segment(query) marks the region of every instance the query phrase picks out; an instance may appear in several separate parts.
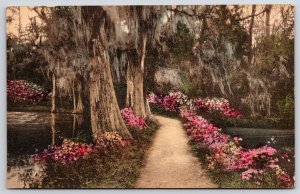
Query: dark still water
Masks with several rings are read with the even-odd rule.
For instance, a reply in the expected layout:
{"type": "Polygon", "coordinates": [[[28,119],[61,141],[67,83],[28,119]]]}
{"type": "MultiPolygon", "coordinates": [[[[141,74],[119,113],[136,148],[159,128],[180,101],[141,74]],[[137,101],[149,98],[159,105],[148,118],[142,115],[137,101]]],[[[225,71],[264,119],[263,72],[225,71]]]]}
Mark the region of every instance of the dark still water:
{"type": "Polygon", "coordinates": [[[262,145],[269,145],[276,148],[280,150],[282,149],[289,148],[294,148],[295,144],[295,130],[279,129],[271,129],[249,128],[226,128],[228,129],[224,129],[224,132],[234,137],[235,136],[241,137],[243,139],[242,143],[243,147],[250,148],[255,148],[262,145]]]}
{"type": "MultiPolygon", "coordinates": [[[[7,117],[7,125],[8,129],[7,133],[8,147],[8,155],[15,155],[34,154],[36,149],[41,150],[46,148],[52,144],[60,145],[64,138],[84,138],[86,139],[91,138],[91,129],[88,119],[84,119],[82,115],[60,113],[52,114],[48,112],[8,112],[7,117]]],[[[295,142],[294,135],[294,130],[267,129],[251,128],[228,128],[223,130],[224,132],[233,136],[238,136],[243,138],[242,146],[249,148],[267,144],[277,148],[288,147],[294,147],[295,142]]]]}
{"type": "MultiPolygon", "coordinates": [[[[89,119],[84,119],[82,115],[78,115],[62,113],[52,114],[48,112],[7,112],[7,140],[8,144],[7,171],[7,186],[10,188],[18,188],[29,187],[29,185],[23,181],[23,177],[29,169],[33,170],[32,176],[40,170],[40,166],[34,161],[34,156],[37,148],[40,152],[51,144],[60,145],[64,138],[77,138],[89,141],[91,140],[91,129],[89,119]]],[[[238,136],[243,138],[242,146],[249,148],[268,144],[282,150],[286,149],[287,150],[294,147],[294,130],[278,130],[266,129],[244,128],[229,128],[224,130],[224,132],[233,136],[238,136]]]]}
{"type": "Polygon", "coordinates": [[[91,128],[88,119],[84,119],[82,115],[69,114],[63,113],[52,114],[48,112],[7,112],[7,140],[8,144],[7,151],[7,188],[26,188],[30,186],[24,181],[24,177],[32,179],[37,179],[34,175],[40,171],[40,166],[34,160],[34,156],[37,148],[39,152],[46,148],[51,144],[60,145],[64,138],[73,138],[84,139],[90,142],[91,138],[91,128]],[[32,172],[33,175],[27,176],[28,171],[32,172]]]}
{"type": "Polygon", "coordinates": [[[7,130],[8,154],[13,155],[34,154],[36,149],[40,150],[44,149],[48,147],[48,145],[54,144],[58,145],[62,143],[63,138],[74,138],[78,137],[85,138],[91,136],[91,128],[89,123],[85,121],[82,115],[69,114],[63,113],[59,113],[53,114],[46,112],[7,112],[7,130]]]}

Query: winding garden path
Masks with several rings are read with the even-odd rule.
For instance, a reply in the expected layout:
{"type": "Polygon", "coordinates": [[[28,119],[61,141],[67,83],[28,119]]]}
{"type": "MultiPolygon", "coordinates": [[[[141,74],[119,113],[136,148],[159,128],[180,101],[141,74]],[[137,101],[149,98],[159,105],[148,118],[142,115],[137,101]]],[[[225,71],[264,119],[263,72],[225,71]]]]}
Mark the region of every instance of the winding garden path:
{"type": "Polygon", "coordinates": [[[199,161],[190,151],[188,143],[188,138],[183,129],[180,121],[175,119],[168,118],[160,116],[156,116],[160,126],[153,143],[149,150],[146,160],[145,166],[141,169],[141,175],[136,184],[136,188],[216,188],[217,186],[212,183],[206,174],[199,161]]]}

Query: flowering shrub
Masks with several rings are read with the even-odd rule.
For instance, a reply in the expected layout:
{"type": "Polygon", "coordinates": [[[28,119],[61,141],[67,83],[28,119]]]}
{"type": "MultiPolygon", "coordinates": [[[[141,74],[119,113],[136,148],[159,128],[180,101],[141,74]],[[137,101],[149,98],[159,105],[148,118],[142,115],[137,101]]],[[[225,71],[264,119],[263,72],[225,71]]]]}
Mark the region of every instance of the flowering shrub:
{"type": "MultiPolygon", "coordinates": [[[[183,104],[178,105],[179,113],[183,121],[183,124],[189,136],[199,145],[206,145],[211,154],[206,158],[208,162],[208,168],[213,169],[217,166],[221,166],[226,171],[232,171],[237,170],[241,172],[241,179],[246,181],[251,179],[256,185],[260,185],[263,180],[263,176],[267,173],[274,174],[278,181],[285,186],[290,187],[294,185],[294,180],[279,166],[277,154],[277,150],[270,146],[264,146],[254,149],[246,149],[241,146],[239,142],[241,142],[243,138],[235,137],[233,138],[228,135],[223,133],[222,129],[218,128],[202,117],[196,114],[196,110],[209,111],[219,111],[226,116],[238,118],[243,114],[231,108],[228,101],[224,99],[201,99],[199,98],[195,100],[192,106],[186,106],[183,104]]],[[[151,103],[162,105],[165,109],[170,110],[170,104],[177,104],[177,98],[174,99],[175,103],[170,103],[168,104],[164,103],[164,99],[170,99],[170,97],[162,96],[157,96],[154,94],[149,94],[147,100],[151,103]]],[[[193,102],[192,100],[184,100],[183,102],[193,102]]],[[[286,158],[286,153],[281,157],[286,158]]],[[[172,97],[177,95],[168,95],[172,97]]]]}
{"type": "Polygon", "coordinates": [[[209,164],[208,167],[212,169],[217,165],[221,165],[227,171],[242,170],[241,178],[244,180],[253,180],[256,184],[260,184],[262,177],[266,172],[270,173],[274,172],[279,181],[286,186],[292,186],[294,182],[292,178],[284,171],[281,168],[278,164],[278,159],[275,155],[278,151],[274,148],[269,146],[265,146],[254,149],[246,149],[239,145],[239,142],[243,140],[237,137],[233,138],[223,133],[222,130],[216,127],[200,116],[198,116],[192,111],[181,110],[180,114],[183,119],[187,134],[197,143],[201,145],[206,145],[210,149],[211,153],[207,158],[209,164]]]}
{"type": "Polygon", "coordinates": [[[69,139],[64,140],[61,146],[52,145],[40,153],[36,154],[35,160],[41,162],[46,162],[51,160],[57,162],[65,164],[78,160],[80,158],[85,158],[89,156],[93,152],[97,152],[108,149],[110,150],[119,147],[123,147],[129,145],[130,143],[129,141],[123,140],[121,136],[117,132],[113,131],[114,132],[105,132],[104,134],[94,135],[94,144],[90,144],[75,142],[69,139]]]}
{"type": "Polygon", "coordinates": [[[199,98],[195,100],[194,105],[196,108],[202,111],[217,111],[221,112],[224,116],[238,118],[242,117],[243,114],[241,112],[237,111],[232,108],[227,100],[223,98],[219,98],[205,99],[199,98]]]}
{"type": "Polygon", "coordinates": [[[171,92],[167,95],[155,95],[154,93],[150,93],[147,97],[148,102],[154,104],[162,105],[163,106],[165,110],[173,111],[177,111],[181,108],[190,109],[196,109],[204,112],[208,111],[213,112],[211,111],[216,111],[221,112],[224,116],[238,118],[242,117],[242,113],[232,108],[227,100],[223,98],[214,98],[210,99],[206,98],[207,99],[198,98],[194,100],[192,99],[188,99],[188,97],[182,93],[180,92],[171,92]]]}
{"type": "Polygon", "coordinates": [[[122,138],[117,132],[113,131],[111,132],[106,132],[103,134],[94,135],[94,138],[95,146],[97,146],[101,148],[113,148],[121,146],[123,146],[123,147],[130,144],[130,142],[122,139],[122,138]]]}
{"type": "Polygon", "coordinates": [[[57,146],[53,145],[49,146],[49,148],[45,150],[41,153],[37,154],[35,159],[38,161],[44,162],[49,160],[49,159],[66,164],[67,163],[73,161],[75,161],[80,158],[84,158],[88,156],[92,151],[94,147],[90,144],[80,143],[72,141],[68,139],[65,139],[62,144],[61,146],[57,146]]]}
{"type": "Polygon", "coordinates": [[[180,92],[171,92],[167,95],[157,95],[153,93],[149,93],[151,94],[147,95],[147,99],[149,103],[161,105],[163,106],[165,110],[172,111],[178,111],[180,107],[187,106],[190,108],[191,108],[193,104],[191,100],[189,100],[187,96],[180,92]]]}
{"type": "Polygon", "coordinates": [[[7,96],[15,101],[29,101],[38,102],[47,100],[48,92],[44,90],[40,87],[35,84],[27,82],[28,81],[22,80],[7,80],[7,96]]]}
{"type": "Polygon", "coordinates": [[[147,125],[144,118],[139,117],[135,115],[134,114],[132,110],[132,108],[128,107],[130,108],[125,108],[121,110],[121,113],[124,120],[127,126],[139,129],[143,129],[147,127],[147,125]]]}

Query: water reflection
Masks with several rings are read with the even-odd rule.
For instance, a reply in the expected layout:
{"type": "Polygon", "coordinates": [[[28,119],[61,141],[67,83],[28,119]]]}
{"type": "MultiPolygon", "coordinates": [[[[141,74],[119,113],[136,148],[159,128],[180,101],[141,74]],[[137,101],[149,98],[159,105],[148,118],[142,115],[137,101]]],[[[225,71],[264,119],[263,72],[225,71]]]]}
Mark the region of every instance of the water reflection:
{"type": "MultiPolygon", "coordinates": [[[[37,149],[40,151],[48,147],[48,145],[61,145],[63,138],[73,138],[80,134],[86,134],[86,136],[90,136],[91,131],[90,124],[84,120],[83,116],[78,114],[46,113],[48,112],[7,112],[7,140],[8,144],[7,169],[7,188],[19,188],[28,187],[23,179],[29,169],[32,169],[32,176],[35,176],[39,172],[40,168],[34,161],[34,155],[37,149]]],[[[35,178],[30,175],[29,178],[35,178]]]]}
{"type": "Polygon", "coordinates": [[[295,144],[295,141],[294,136],[295,132],[294,130],[280,129],[269,129],[249,128],[228,128],[224,130],[227,134],[229,134],[233,136],[238,136],[243,138],[242,145],[247,148],[254,148],[263,145],[269,145],[278,149],[284,149],[288,147],[292,148],[295,144]]]}
{"type": "Polygon", "coordinates": [[[8,151],[9,154],[17,155],[28,154],[34,154],[36,149],[42,150],[48,147],[48,145],[54,144],[58,145],[62,143],[63,138],[69,138],[76,137],[80,133],[90,133],[91,129],[89,123],[85,121],[82,115],[76,114],[51,113],[43,112],[8,112],[7,117],[7,129],[8,151]]]}

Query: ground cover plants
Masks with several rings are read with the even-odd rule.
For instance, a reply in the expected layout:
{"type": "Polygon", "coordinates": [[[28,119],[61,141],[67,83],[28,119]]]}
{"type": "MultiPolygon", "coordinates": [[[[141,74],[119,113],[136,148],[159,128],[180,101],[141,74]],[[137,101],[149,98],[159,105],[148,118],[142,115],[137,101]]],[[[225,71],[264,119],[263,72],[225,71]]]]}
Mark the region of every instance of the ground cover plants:
{"type": "Polygon", "coordinates": [[[231,180],[232,183],[236,182],[236,178],[240,184],[236,185],[226,185],[229,187],[240,187],[244,186],[249,187],[267,187],[272,188],[289,187],[293,187],[294,183],[293,175],[289,175],[280,165],[279,160],[287,160],[288,153],[280,153],[274,148],[268,145],[264,145],[257,148],[249,149],[243,148],[239,143],[243,138],[233,137],[224,133],[221,128],[219,128],[204,118],[198,115],[199,111],[218,111],[219,113],[229,117],[241,118],[243,114],[231,107],[228,101],[224,99],[214,99],[210,100],[196,99],[197,100],[189,99],[183,94],[179,92],[172,93],[165,95],[156,95],[152,93],[148,97],[149,102],[163,106],[166,110],[177,111],[180,116],[187,133],[196,146],[207,149],[205,156],[203,158],[207,168],[211,171],[230,173],[236,177],[231,180]]]}

